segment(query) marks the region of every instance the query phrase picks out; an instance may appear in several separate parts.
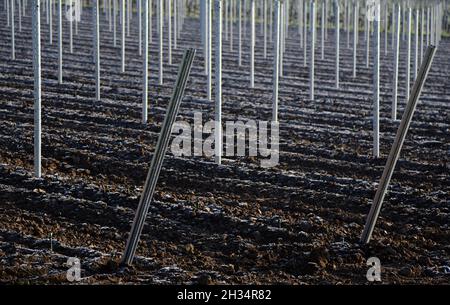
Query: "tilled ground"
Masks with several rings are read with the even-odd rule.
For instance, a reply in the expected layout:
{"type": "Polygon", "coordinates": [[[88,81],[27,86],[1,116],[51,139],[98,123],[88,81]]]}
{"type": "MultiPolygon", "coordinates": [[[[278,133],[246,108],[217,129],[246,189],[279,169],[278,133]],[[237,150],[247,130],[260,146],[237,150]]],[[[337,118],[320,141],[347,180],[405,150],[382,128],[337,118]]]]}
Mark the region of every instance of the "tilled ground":
{"type": "MultiPolygon", "coordinates": [[[[184,48],[195,47],[199,49],[178,119],[192,121],[194,112],[202,111],[204,121],[213,118],[214,104],[205,99],[206,81],[197,20],[188,18],[173,55],[173,65],[168,65],[165,57],[165,85],[158,85],[156,31],[150,49],[150,119],[148,125],[140,124],[141,80],[141,60],[138,55],[137,18],[132,19],[131,35],[127,39],[126,73],[120,74],[120,47],[115,48],[105,15],[101,16],[101,51],[102,101],[95,101],[89,10],[84,10],[78,34],[74,36],[74,53],[70,55],[68,47],[68,22],[64,22],[64,85],[58,85],[56,31],[53,46],[49,44],[48,26],[43,15],[42,28],[43,84],[42,107],[43,179],[33,179],[33,86],[30,14],[23,18],[23,30],[16,33],[16,61],[10,60],[10,36],[5,13],[2,9],[0,23],[0,246],[0,283],[66,283],[67,259],[74,256],[81,260],[83,283],[215,283],[366,284],[367,258],[375,256],[381,259],[383,283],[448,283],[450,271],[449,219],[450,119],[449,39],[442,41],[408,135],[370,246],[359,246],[358,241],[399,122],[390,119],[391,104],[392,52],[389,46],[381,58],[381,159],[371,158],[371,68],[365,69],[365,44],[362,34],[358,54],[358,78],[352,79],[352,51],[346,47],[346,35],[342,32],[341,63],[341,90],[334,89],[334,51],[332,30],[326,42],[325,59],[320,59],[320,46],[316,55],[316,101],[308,100],[308,68],[304,66],[296,28],[291,28],[280,87],[280,165],[270,169],[260,168],[261,158],[226,158],[222,167],[205,157],[177,157],[167,154],[133,267],[121,267],[117,265],[130,228],[184,48]]],[[[223,120],[271,120],[272,57],[263,58],[261,33],[257,26],[256,89],[249,89],[248,64],[248,35],[244,40],[244,64],[238,68],[236,38],[233,52],[228,39],[224,41],[223,120]]],[[[399,116],[404,108],[404,69],[406,62],[402,55],[399,116]]]]}

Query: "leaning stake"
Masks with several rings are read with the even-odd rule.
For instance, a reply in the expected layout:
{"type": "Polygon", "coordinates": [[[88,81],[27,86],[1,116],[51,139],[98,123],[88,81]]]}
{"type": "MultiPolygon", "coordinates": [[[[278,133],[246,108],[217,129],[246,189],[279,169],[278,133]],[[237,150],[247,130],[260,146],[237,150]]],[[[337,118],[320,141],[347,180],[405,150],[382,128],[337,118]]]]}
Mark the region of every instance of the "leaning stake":
{"type": "Polygon", "coordinates": [[[182,63],[179,70],[178,75],[173,94],[171,98],[156,147],[140,200],[122,259],[122,263],[128,265],[132,264],[133,260],[140,237],[145,221],[154,193],[156,185],[164,158],[165,152],[167,148],[174,123],[180,106],[188,78],[195,54],[195,49],[190,49],[185,51],[182,63]]]}
{"type": "Polygon", "coordinates": [[[398,130],[386,164],[375,196],[369,213],[367,219],[363,233],[361,237],[361,243],[367,244],[370,240],[378,217],[382,206],[383,200],[385,195],[397,161],[414,113],[418,101],[433,60],[435,54],[436,48],[435,46],[430,46],[427,50],[417,78],[415,82],[407,105],[398,130]]]}

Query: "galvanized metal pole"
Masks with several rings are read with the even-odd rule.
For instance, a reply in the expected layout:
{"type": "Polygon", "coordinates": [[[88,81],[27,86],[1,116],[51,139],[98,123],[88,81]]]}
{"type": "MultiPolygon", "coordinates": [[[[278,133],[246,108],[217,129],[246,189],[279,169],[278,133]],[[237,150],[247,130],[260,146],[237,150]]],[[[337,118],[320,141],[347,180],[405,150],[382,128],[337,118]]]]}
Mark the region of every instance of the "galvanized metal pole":
{"type": "Polygon", "coordinates": [[[22,30],[22,0],[18,0],[18,15],[19,21],[18,19],[19,23],[19,32],[23,31],[22,30]]]}
{"type": "Polygon", "coordinates": [[[424,47],[424,10],[425,9],[421,8],[421,16],[420,29],[421,27],[420,34],[420,52],[419,63],[419,67],[422,63],[424,47]]]}
{"type": "Polygon", "coordinates": [[[125,71],[125,12],[125,1],[127,0],[121,0],[121,45],[121,72],[124,73],[125,71]]]}
{"type": "Polygon", "coordinates": [[[324,60],[324,51],[325,27],[325,4],[322,0],[321,9],[321,60],[324,60]]]}
{"type": "Polygon", "coordinates": [[[168,0],[167,3],[168,24],[168,64],[171,65],[172,63],[172,9],[171,4],[172,0],[168,0]]]}
{"type": "Polygon", "coordinates": [[[303,1],[305,0],[298,0],[297,14],[298,16],[298,26],[299,34],[300,48],[304,47],[303,46],[303,28],[304,24],[303,15],[303,1]]]}
{"type": "Polygon", "coordinates": [[[100,93],[100,43],[99,16],[99,1],[101,0],[95,0],[93,4],[94,24],[94,42],[95,40],[94,48],[95,68],[96,90],[96,98],[99,102],[101,98],[100,93]]]}
{"type": "Polygon", "coordinates": [[[203,0],[199,3],[203,6],[201,10],[202,12],[201,21],[202,37],[203,41],[204,63],[204,72],[206,76],[208,72],[208,35],[207,20],[208,0],[203,0]]]}
{"type": "Polygon", "coordinates": [[[283,72],[284,68],[283,64],[284,58],[284,44],[285,38],[284,40],[285,28],[285,4],[284,0],[280,1],[280,54],[279,58],[280,62],[279,67],[279,75],[283,77],[283,72]]]}
{"type": "Polygon", "coordinates": [[[33,60],[34,82],[34,173],[35,177],[40,178],[41,176],[41,57],[40,22],[40,0],[32,0],[32,25],[33,47],[33,60]]]}
{"type": "Polygon", "coordinates": [[[229,16],[229,26],[230,32],[229,30],[229,35],[230,51],[233,51],[233,29],[234,23],[233,25],[234,19],[234,0],[230,0],[229,7],[230,11],[229,16]]]}
{"type": "Polygon", "coordinates": [[[11,23],[10,20],[11,13],[10,12],[10,0],[6,0],[6,7],[7,23],[7,27],[9,27],[11,23]]]}
{"type": "Polygon", "coordinates": [[[242,1],[238,1],[239,9],[238,13],[239,15],[238,19],[239,17],[238,23],[239,21],[238,32],[238,64],[240,68],[242,65],[242,1]]]}
{"type": "Polygon", "coordinates": [[[379,151],[379,111],[380,87],[379,89],[380,79],[379,67],[380,65],[380,30],[381,20],[380,4],[376,4],[375,7],[374,32],[374,41],[373,45],[374,49],[373,78],[373,126],[373,157],[378,158],[380,154],[379,151]]]}
{"type": "Polygon", "coordinates": [[[58,83],[62,85],[63,80],[62,73],[62,55],[63,57],[62,41],[62,0],[57,0],[58,2],[58,83]]]}
{"type": "Polygon", "coordinates": [[[53,16],[52,9],[53,7],[52,0],[48,0],[49,2],[49,9],[48,7],[49,13],[49,42],[51,46],[53,42],[53,32],[52,27],[53,29],[52,22],[52,14],[53,16]]]}
{"type": "Polygon", "coordinates": [[[152,43],[153,41],[153,30],[152,32],[153,26],[153,4],[152,0],[146,0],[148,1],[149,17],[148,16],[149,20],[148,24],[149,30],[149,42],[152,43]]]}
{"type": "Polygon", "coordinates": [[[371,27],[371,23],[369,19],[370,18],[366,18],[366,19],[365,23],[368,31],[368,34],[366,38],[366,68],[369,68],[370,60],[370,45],[371,27]]]}
{"type": "Polygon", "coordinates": [[[391,46],[392,50],[394,50],[395,36],[395,25],[396,21],[395,17],[396,15],[395,8],[396,10],[396,5],[394,2],[392,5],[392,17],[391,28],[392,32],[391,37],[391,46]]]}
{"type": "Polygon", "coordinates": [[[315,94],[315,90],[314,86],[315,80],[314,81],[315,67],[315,50],[316,28],[316,12],[315,1],[311,1],[311,12],[310,16],[311,20],[311,29],[310,52],[311,56],[310,63],[309,79],[310,85],[310,99],[314,101],[315,94]]]}
{"type": "Polygon", "coordinates": [[[328,4],[328,0],[325,0],[325,40],[328,40],[328,10],[329,12],[328,4]]]}
{"type": "Polygon", "coordinates": [[[81,14],[82,6],[81,1],[75,3],[75,7],[79,7],[80,11],[80,16],[75,18],[75,35],[78,35],[78,19],[80,17],[81,19],[81,14]]]}
{"type": "MultiPolygon", "coordinates": [[[[143,36],[142,27],[142,1],[147,1],[145,0],[137,0],[138,16],[138,52],[140,57],[142,54],[142,34],[143,36]]],[[[147,26],[148,28],[148,25],[147,26]]]]}
{"type": "Polygon", "coordinates": [[[304,41],[303,46],[303,66],[306,67],[307,65],[307,46],[308,36],[307,38],[308,33],[307,29],[308,21],[307,16],[308,8],[307,1],[304,1],[304,7],[303,11],[304,15],[304,30],[303,37],[304,41]]]}
{"type": "Polygon", "coordinates": [[[266,60],[267,57],[267,0],[263,0],[263,55],[266,60]]]}
{"type": "Polygon", "coordinates": [[[273,39],[274,47],[274,58],[273,63],[274,67],[273,74],[273,86],[272,107],[272,121],[277,122],[278,120],[278,111],[279,77],[279,67],[280,45],[280,0],[275,0],[274,5],[275,5],[274,12],[274,41],[273,39]]]}
{"type": "MultiPolygon", "coordinates": [[[[148,12],[149,14],[148,6],[149,8],[149,2],[145,0],[143,2],[144,9],[143,12],[144,13],[143,24],[144,28],[143,29],[143,85],[142,108],[142,124],[146,124],[148,120],[148,63],[149,43],[148,39],[149,35],[148,12]]],[[[142,2],[140,5],[140,9],[142,9],[142,2]]],[[[139,2],[142,0],[138,0],[139,2]]]]}
{"type": "Polygon", "coordinates": [[[222,0],[215,0],[216,23],[215,26],[215,81],[215,130],[214,128],[215,136],[215,162],[220,165],[222,160],[222,123],[221,119],[222,105],[222,0]]]}
{"type": "Polygon", "coordinates": [[[10,10],[11,28],[11,56],[14,61],[15,59],[15,28],[14,13],[15,9],[14,8],[14,1],[16,0],[11,0],[10,6],[10,10]]]}
{"type": "Polygon", "coordinates": [[[250,0],[251,10],[250,15],[251,13],[250,21],[251,19],[250,29],[251,33],[250,46],[250,87],[254,89],[254,83],[255,63],[255,12],[255,0],[250,0]]]}
{"type": "Polygon", "coordinates": [[[115,48],[117,46],[116,37],[116,24],[117,6],[117,0],[112,0],[113,2],[113,44],[115,48]]]}
{"type": "Polygon", "coordinates": [[[71,13],[69,20],[69,47],[70,53],[73,53],[73,14],[74,16],[73,11],[74,10],[72,1],[69,1],[69,9],[71,13]]]}
{"type": "Polygon", "coordinates": [[[353,16],[354,20],[353,25],[353,68],[353,78],[356,78],[356,74],[357,54],[357,33],[358,29],[357,16],[357,4],[356,0],[353,4],[353,16]]]}
{"type": "Polygon", "coordinates": [[[124,7],[124,12],[126,12],[126,20],[127,24],[126,27],[127,31],[127,35],[125,36],[129,37],[130,35],[130,19],[131,9],[130,4],[131,6],[131,1],[129,0],[127,0],[126,10],[124,7]]]}
{"type": "Polygon", "coordinates": [[[206,23],[207,29],[208,47],[208,51],[207,58],[208,56],[207,79],[207,98],[208,100],[212,100],[212,0],[206,0],[208,5],[207,4],[207,8],[208,8],[206,13],[207,17],[207,25],[206,23]]]}
{"type": "Polygon", "coordinates": [[[405,95],[406,103],[409,99],[410,89],[410,69],[411,49],[411,27],[412,15],[412,11],[411,7],[407,7],[408,12],[407,33],[407,50],[406,67],[406,71],[405,75],[406,79],[405,85],[406,87],[406,91],[405,95]]]}
{"type": "Polygon", "coordinates": [[[367,244],[370,240],[378,217],[381,209],[384,198],[397,162],[413,116],[422,90],[432,63],[436,49],[434,46],[429,46],[426,52],[425,57],[414,85],[411,96],[407,104],[392,147],[390,152],[382,175],[369,213],[367,219],[361,239],[361,243],[367,244]]]}
{"type": "MultiPolygon", "coordinates": [[[[394,55],[394,59],[393,92],[393,96],[391,114],[391,118],[396,121],[397,117],[397,110],[398,90],[398,84],[399,66],[400,44],[400,35],[401,27],[400,29],[401,23],[400,25],[401,19],[401,7],[399,3],[395,12],[396,19],[395,26],[395,38],[394,55]]],[[[394,37],[394,32],[393,35],[394,37]]]]}
{"type": "Polygon", "coordinates": [[[185,90],[188,78],[195,54],[195,49],[190,49],[184,52],[182,65],[179,70],[175,88],[169,104],[156,147],[150,166],[134,219],[122,258],[122,263],[128,265],[132,264],[149,209],[152,202],[157,182],[161,169],[169,142],[172,130],[185,90]]]}
{"type": "Polygon", "coordinates": [[[385,57],[387,54],[387,50],[388,32],[388,16],[389,10],[387,1],[385,1],[384,6],[384,53],[385,57]]]}
{"type": "Polygon", "coordinates": [[[335,83],[336,89],[339,89],[340,83],[340,79],[339,81],[340,75],[340,13],[339,0],[335,0],[334,2],[335,8],[335,27],[336,43],[335,50],[336,48],[335,66],[335,83]]]}
{"type": "Polygon", "coordinates": [[[164,19],[163,1],[157,1],[158,15],[158,45],[159,51],[158,49],[159,61],[159,71],[158,69],[159,75],[159,85],[163,85],[163,17],[164,19]]]}
{"type": "Polygon", "coordinates": [[[174,45],[173,46],[175,50],[178,48],[178,33],[177,35],[178,27],[178,11],[177,13],[178,7],[178,1],[176,0],[174,0],[173,7],[173,29],[174,35],[173,33],[173,37],[174,45]]]}
{"type": "Polygon", "coordinates": [[[418,47],[419,41],[419,33],[418,35],[419,29],[419,11],[417,8],[415,11],[415,37],[414,52],[413,71],[413,80],[415,80],[417,75],[418,69],[418,59],[419,45],[418,47]]]}
{"type": "Polygon", "coordinates": [[[228,1],[230,0],[226,0],[223,2],[224,8],[224,36],[226,42],[228,39],[228,1]]]}
{"type": "Polygon", "coordinates": [[[427,30],[426,28],[427,33],[426,42],[428,47],[430,44],[430,7],[427,7],[427,30]]]}
{"type": "MultiPolygon", "coordinates": [[[[108,9],[107,13],[108,13],[107,17],[109,24],[109,30],[111,33],[112,29],[111,10],[112,10],[111,5],[111,1],[113,0],[108,0],[108,2],[107,7],[108,5],[107,11],[108,9]]],[[[137,0],[140,1],[142,0],[137,0]]]]}

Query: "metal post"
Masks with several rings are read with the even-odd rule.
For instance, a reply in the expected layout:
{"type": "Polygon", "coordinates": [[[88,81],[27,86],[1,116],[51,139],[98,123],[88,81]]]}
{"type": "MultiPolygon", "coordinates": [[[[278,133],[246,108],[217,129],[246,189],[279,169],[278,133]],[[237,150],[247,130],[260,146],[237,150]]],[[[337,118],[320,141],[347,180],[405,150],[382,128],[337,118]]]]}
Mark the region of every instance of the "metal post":
{"type": "Polygon", "coordinates": [[[394,2],[392,5],[392,19],[391,28],[392,32],[391,37],[391,46],[394,51],[395,36],[394,34],[395,32],[395,25],[396,21],[395,19],[396,13],[395,11],[396,5],[394,2]]]}
{"type": "Polygon", "coordinates": [[[411,27],[412,15],[412,11],[410,7],[407,8],[408,12],[407,33],[407,52],[406,67],[406,71],[405,75],[406,79],[405,86],[406,84],[406,91],[405,95],[406,103],[409,99],[410,89],[410,68],[411,48],[411,27]]]}
{"type": "Polygon", "coordinates": [[[335,49],[336,47],[335,68],[335,83],[336,89],[339,89],[339,85],[340,85],[339,81],[340,63],[340,13],[339,0],[335,0],[334,4],[335,6],[335,24],[336,40],[336,44],[335,49]]]}
{"type": "Polygon", "coordinates": [[[357,54],[357,32],[358,28],[357,19],[357,4],[356,0],[353,4],[353,16],[354,20],[353,25],[353,68],[353,78],[356,78],[356,74],[357,54]]]}
{"type": "Polygon", "coordinates": [[[328,5],[328,0],[325,0],[325,40],[328,40],[328,10],[329,12],[328,5]]]}
{"type": "Polygon", "coordinates": [[[49,13],[49,42],[51,46],[53,42],[53,34],[52,27],[53,29],[52,22],[52,10],[53,6],[52,4],[52,0],[49,0],[49,9],[48,7],[49,13]]]}
{"type": "Polygon", "coordinates": [[[230,51],[233,51],[233,30],[234,12],[234,0],[230,0],[229,7],[230,10],[229,15],[229,26],[230,32],[229,30],[229,35],[230,51]]]}
{"type": "Polygon", "coordinates": [[[367,219],[361,239],[361,243],[367,244],[370,240],[378,217],[381,209],[384,198],[386,193],[394,170],[398,159],[416,107],[418,101],[425,82],[435,54],[436,48],[433,46],[429,46],[427,50],[417,78],[413,87],[411,96],[406,107],[392,147],[390,152],[381,178],[369,213],[367,219]]]}
{"type": "Polygon", "coordinates": [[[216,37],[215,46],[215,61],[216,59],[215,68],[215,130],[214,128],[215,136],[215,160],[216,164],[221,164],[222,156],[222,124],[221,120],[222,102],[222,0],[215,0],[216,24],[215,39],[216,37]]]}
{"type": "Polygon", "coordinates": [[[11,28],[11,55],[13,60],[15,60],[15,30],[14,13],[15,9],[14,8],[14,1],[16,0],[9,0],[11,1],[10,6],[10,10],[11,28]]]}
{"type": "Polygon", "coordinates": [[[421,8],[421,22],[420,29],[421,27],[420,34],[420,50],[419,67],[422,63],[424,47],[424,10],[425,9],[421,8]]]}
{"type": "Polygon", "coordinates": [[[34,173],[35,177],[40,178],[41,176],[41,52],[40,29],[40,0],[32,0],[32,25],[33,47],[33,59],[34,81],[34,173]]]}
{"type": "Polygon", "coordinates": [[[125,71],[125,1],[127,0],[121,0],[121,25],[121,72],[124,73],[125,71]]]}
{"type": "Polygon", "coordinates": [[[23,31],[22,30],[22,0],[18,0],[18,9],[19,25],[19,32],[23,31]]]}
{"type": "MultiPolygon", "coordinates": [[[[75,35],[78,35],[78,18],[79,17],[75,18],[75,35]]],[[[80,2],[76,2],[75,7],[76,7],[80,6],[80,10],[82,9],[81,0],[80,2]]],[[[80,16],[81,18],[81,15],[80,16]]]]}
{"type": "MultiPolygon", "coordinates": [[[[137,0],[138,14],[138,52],[140,57],[142,54],[142,34],[143,36],[142,29],[142,1],[147,1],[145,0],[137,0]]],[[[148,23],[147,26],[148,28],[148,23]]]]}
{"type": "Polygon", "coordinates": [[[70,18],[69,19],[69,47],[70,53],[73,53],[73,8],[74,10],[72,1],[69,1],[69,9],[72,14],[70,18]]]}
{"type": "Polygon", "coordinates": [[[384,55],[387,55],[387,50],[388,32],[388,5],[387,0],[384,4],[384,13],[385,11],[384,18],[385,16],[384,25],[384,55]]]}
{"type": "Polygon", "coordinates": [[[324,42],[325,36],[324,38],[325,32],[325,4],[322,0],[321,9],[321,60],[324,60],[324,42]]]}
{"type": "Polygon", "coordinates": [[[306,67],[307,65],[307,35],[308,33],[307,28],[308,22],[307,15],[308,9],[307,5],[307,1],[304,1],[304,7],[303,11],[304,15],[303,17],[304,21],[304,30],[303,37],[304,41],[303,46],[303,66],[306,67]]]}
{"type": "Polygon", "coordinates": [[[373,45],[374,49],[373,53],[374,57],[373,68],[373,106],[373,157],[378,159],[379,155],[379,100],[380,90],[379,86],[380,80],[379,70],[380,62],[380,32],[381,22],[380,18],[381,16],[380,7],[380,3],[375,6],[374,32],[374,41],[373,45]]]}
{"type": "Polygon", "coordinates": [[[163,85],[163,18],[164,14],[163,5],[163,1],[157,1],[158,17],[158,40],[159,69],[159,85],[163,85]]]}
{"type": "Polygon", "coordinates": [[[228,1],[230,0],[226,0],[223,2],[224,8],[224,33],[225,41],[229,40],[228,39],[228,1]]]}
{"type": "Polygon", "coordinates": [[[415,11],[415,37],[414,52],[413,71],[413,80],[415,80],[417,75],[418,69],[418,54],[419,50],[418,46],[419,42],[419,33],[418,35],[419,29],[419,11],[417,8],[415,11]]]}
{"type": "Polygon", "coordinates": [[[168,0],[167,3],[168,24],[168,64],[171,65],[172,63],[172,13],[171,4],[172,0],[168,0]]]}
{"type": "Polygon", "coordinates": [[[371,32],[370,34],[371,23],[369,19],[367,17],[365,22],[368,32],[366,39],[366,68],[369,68],[370,60],[370,40],[371,32]]]}
{"type": "Polygon", "coordinates": [[[239,17],[238,23],[239,21],[238,30],[238,64],[240,68],[242,65],[242,1],[238,1],[239,9],[238,13],[239,15],[238,19],[239,17]]]}
{"type": "Polygon", "coordinates": [[[300,48],[304,47],[303,46],[303,28],[304,24],[303,15],[303,1],[305,0],[298,0],[298,6],[297,10],[298,20],[298,28],[299,32],[300,48]]]}
{"type": "Polygon", "coordinates": [[[284,0],[280,1],[280,54],[279,58],[280,62],[279,67],[279,75],[283,77],[283,69],[284,51],[284,47],[285,21],[285,4],[284,0]]]}
{"type": "Polygon", "coordinates": [[[427,37],[426,42],[427,46],[431,45],[430,44],[430,7],[427,7],[427,21],[426,28],[427,34],[426,39],[427,37]]]}
{"type": "MultiPolygon", "coordinates": [[[[144,0],[143,2],[144,10],[144,16],[143,20],[144,24],[143,35],[143,86],[142,109],[142,123],[146,125],[148,118],[148,61],[149,43],[148,38],[149,34],[148,15],[148,5],[149,5],[148,1],[144,0]]],[[[140,8],[143,6],[141,2],[140,8]]],[[[142,0],[138,0],[139,2],[142,0]]]]}
{"type": "MultiPolygon", "coordinates": [[[[112,23],[111,16],[112,18],[111,13],[111,1],[113,0],[108,0],[108,14],[109,30],[111,33],[112,29],[112,23]]],[[[137,0],[140,1],[142,0],[137,0]]]]}
{"type": "Polygon", "coordinates": [[[266,60],[267,57],[267,0],[263,0],[263,55],[266,60]]]}
{"type": "Polygon", "coordinates": [[[57,0],[58,2],[58,80],[59,84],[62,84],[63,80],[62,75],[62,55],[63,57],[62,41],[62,0],[57,0]]]}
{"type": "Polygon", "coordinates": [[[206,76],[208,72],[208,35],[207,20],[208,0],[203,0],[199,3],[203,6],[201,10],[202,13],[201,18],[201,27],[203,44],[204,60],[204,72],[206,76]]]}
{"type": "MultiPolygon", "coordinates": [[[[393,96],[392,104],[391,117],[394,121],[397,119],[397,111],[398,89],[399,62],[400,42],[400,35],[401,27],[400,29],[401,15],[401,7],[399,3],[397,6],[397,10],[395,13],[396,17],[395,28],[395,35],[394,58],[394,63],[393,96]]],[[[394,37],[394,32],[393,35],[394,37]]]]}
{"type": "Polygon", "coordinates": [[[99,24],[99,1],[101,0],[95,0],[93,4],[94,23],[94,42],[95,40],[94,48],[95,68],[96,90],[96,97],[97,101],[100,101],[101,96],[100,95],[100,40],[99,35],[100,37],[99,24]]]}
{"type": "Polygon", "coordinates": [[[165,152],[169,143],[173,125],[175,121],[183,96],[192,64],[195,54],[195,50],[191,49],[185,51],[182,64],[179,70],[177,79],[174,91],[170,101],[157,144],[150,166],[149,170],[140,200],[126,245],[122,258],[122,263],[128,265],[132,264],[139,241],[153,196],[164,159],[165,152]]]}
{"type": "Polygon", "coordinates": [[[149,20],[148,24],[149,30],[149,42],[152,43],[153,41],[153,30],[152,32],[153,19],[152,14],[153,16],[153,5],[152,0],[148,0],[149,18],[148,16],[149,20]]]}
{"type": "Polygon", "coordinates": [[[7,22],[7,26],[9,27],[11,23],[10,20],[10,0],[6,0],[6,8],[7,22]]]}
{"type": "Polygon", "coordinates": [[[127,35],[125,36],[129,37],[130,35],[130,21],[131,7],[130,8],[131,3],[130,0],[127,0],[127,4],[126,9],[124,7],[124,12],[126,12],[127,31],[127,35]]]}
{"type": "Polygon", "coordinates": [[[255,62],[255,0],[250,0],[251,2],[250,1],[251,9],[250,7],[251,13],[250,11],[251,17],[250,16],[251,21],[250,28],[251,33],[250,48],[250,87],[254,89],[254,81],[255,65],[254,60],[255,62]]]}
{"type": "Polygon", "coordinates": [[[174,49],[176,49],[178,48],[177,44],[179,43],[177,41],[178,37],[178,33],[177,35],[178,29],[178,16],[177,11],[178,7],[177,2],[179,0],[174,0],[173,7],[173,11],[174,21],[173,19],[174,24],[173,28],[174,33],[173,37],[174,43],[174,49]]]}
{"type": "Polygon", "coordinates": [[[273,74],[273,82],[272,119],[274,122],[278,122],[278,107],[279,71],[279,66],[280,44],[280,0],[275,0],[274,5],[275,5],[274,14],[274,42],[273,40],[274,46],[274,58],[273,63],[274,67],[273,74]]]}
{"type": "Polygon", "coordinates": [[[116,37],[116,24],[117,6],[117,0],[112,0],[113,2],[113,44],[115,48],[117,46],[116,37]]]}
{"type": "Polygon", "coordinates": [[[310,63],[310,76],[309,74],[310,82],[310,100],[314,100],[314,84],[315,62],[315,50],[316,28],[316,12],[315,1],[311,1],[311,12],[310,16],[311,22],[311,29],[310,52],[311,56],[310,63]]]}
{"type": "Polygon", "coordinates": [[[207,17],[207,22],[208,44],[208,53],[207,55],[208,59],[207,84],[207,98],[208,100],[212,100],[212,0],[206,0],[208,4],[207,17]]]}

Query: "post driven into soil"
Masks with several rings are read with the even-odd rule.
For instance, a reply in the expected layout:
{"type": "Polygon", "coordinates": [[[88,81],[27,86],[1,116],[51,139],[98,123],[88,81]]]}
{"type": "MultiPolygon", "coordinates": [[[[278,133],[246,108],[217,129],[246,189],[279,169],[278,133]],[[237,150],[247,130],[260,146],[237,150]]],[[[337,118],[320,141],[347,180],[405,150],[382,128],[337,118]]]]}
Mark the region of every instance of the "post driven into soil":
{"type": "Polygon", "coordinates": [[[32,25],[33,47],[33,60],[34,82],[34,173],[35,177],[40,178],[41,176],[41,46],[40,23],[40,0],[33,0],[32,5],[32,25]]]}
{"type": "Polygon", "coordinates": [[[411,96],[407,104],[392,147],[390,152],[371,207],[360,241],[364,244],[369,243],[387,191],[395,166],[397,162],[407,133],[418,101],[433,60],[437,47],[429,46],[426,52],[425,57],[417,78],[413,87],[411,96]]]}

